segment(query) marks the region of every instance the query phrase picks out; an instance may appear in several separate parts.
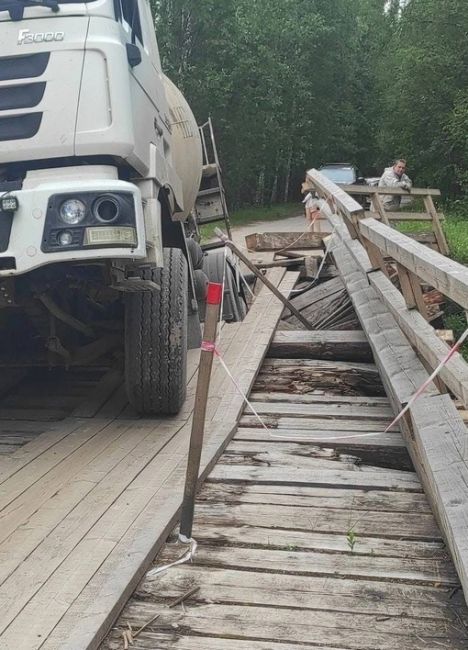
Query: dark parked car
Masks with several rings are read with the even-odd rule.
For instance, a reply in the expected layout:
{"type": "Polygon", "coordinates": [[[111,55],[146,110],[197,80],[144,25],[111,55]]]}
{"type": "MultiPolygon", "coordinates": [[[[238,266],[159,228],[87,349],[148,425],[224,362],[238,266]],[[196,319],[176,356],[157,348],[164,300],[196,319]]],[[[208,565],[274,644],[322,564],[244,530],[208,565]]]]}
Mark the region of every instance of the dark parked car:
{"type": "MultiPolygon", "coordinates": [[[[366,185],[367,183],[366,179],[360,175],[356,167],[350,163],[327,163],[320,167],[319,171],[331,181],[338,185],[366,185]]],[[[368,209],[369,201],[365,195],[353,195],[353,198],[365,208],[368,209]]]]}
{"type": "Polygon", "coordinates": [[[350,163],[327,163],[320,167],[319,171],[325,175],[330,180],[339,185],[366,184],[366,180],[361,176],[360,176],[356,167],[350,163]]]}

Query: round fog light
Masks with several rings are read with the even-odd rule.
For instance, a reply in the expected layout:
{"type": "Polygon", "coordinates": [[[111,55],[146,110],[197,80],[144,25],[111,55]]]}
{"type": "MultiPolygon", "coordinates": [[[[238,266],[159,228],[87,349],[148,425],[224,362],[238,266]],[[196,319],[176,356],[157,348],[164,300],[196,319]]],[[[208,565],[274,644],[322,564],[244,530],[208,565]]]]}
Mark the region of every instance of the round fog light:
{"type": "Polygon", "coordinates": [[[63,231],[58,234],[58,243],[62,246],[68,246],[72,244],[73,242],[73,237],[71,232],[69,231],[63,231]]]}
{"type": "Polygon", "coordinates": [[[84,220],[86,215],[86,206],[81,200],[77,199],[69,199],[64,201],[60,208],[60,217],[65,224],[74,225],[78,224],[84,220]]]}
{"type": "Polygon", "coordinates": [[[117,200],[111,196],[102,196],[95,201],[93,208],[94,215],[100,222],[110,223],[116,221],[120,214],[120,206],[117,200]]]}

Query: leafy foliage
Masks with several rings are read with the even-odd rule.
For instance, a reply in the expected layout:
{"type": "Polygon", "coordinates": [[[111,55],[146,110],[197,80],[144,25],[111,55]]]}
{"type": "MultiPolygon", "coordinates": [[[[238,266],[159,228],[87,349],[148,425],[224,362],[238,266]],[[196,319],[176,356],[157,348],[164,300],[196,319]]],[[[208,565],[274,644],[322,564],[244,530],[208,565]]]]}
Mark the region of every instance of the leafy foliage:
{"type": "Polygon", "coordinates": [[[409,159],[412,178],[419,184],[440,186],[452,195],[468,190],[468,92],[466,88],[468,14],[465,0],[354,0],[219,0],[152,0],[163,68],[186,95],[200,123],[211,114],[215,123],[230,200],[234,205],[265,204],[296,197],[305,169],[326,162],[346,160],[358,165],[363,172],[376,174],[395,157],[403,155],[409,159]]]}

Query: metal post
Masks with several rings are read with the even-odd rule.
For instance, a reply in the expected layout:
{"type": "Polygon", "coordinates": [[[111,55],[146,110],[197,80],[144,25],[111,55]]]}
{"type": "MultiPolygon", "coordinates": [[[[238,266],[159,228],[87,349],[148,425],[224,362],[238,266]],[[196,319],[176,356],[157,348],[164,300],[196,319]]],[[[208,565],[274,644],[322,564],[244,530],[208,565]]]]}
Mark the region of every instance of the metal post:
{"type": "Polygon", "coordinates": [[[184,495],[181,517],[180,536],[188,540],[191,538],[192,532],[195,502],[203,443],[207,404],[215,346],[217,327],[223,290],[223,284],[211,283],[208,286],[204,333],[200,359],[193,416],[184,495]]]}
{"type": "Polygon", "coordinates": [[[269,289],[298,320],[304,325],[307,330],[314,330],[313,326],[307,320],[292,304],[259,270],[226,236],[219,228],[215,228],[215,233],[225,244],[256,276],[262,283],[266,285],[269,289]]]}

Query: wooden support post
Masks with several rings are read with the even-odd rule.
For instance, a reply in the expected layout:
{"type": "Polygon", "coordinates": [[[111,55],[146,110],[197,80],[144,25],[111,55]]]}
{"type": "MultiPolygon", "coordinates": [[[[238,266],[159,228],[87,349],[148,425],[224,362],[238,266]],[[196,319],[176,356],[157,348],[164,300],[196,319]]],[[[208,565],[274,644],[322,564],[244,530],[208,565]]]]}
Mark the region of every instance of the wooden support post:
{"type": "Polygon", "coordinates": [[[269,289],[283,304],[305,327],[308,331],[314,329],[310,323],[275,286],[271,283],[245,255],[237,248],[233,242],[229,240],[226,236],[220,229],[216,228],[215,233],[236,256],[248,267],[251,272],[255,274],[258,279],[269,288],[269,289]]]}
{"type": "Polygon", "coordinates": [[[371,198],[372,206],[375,212],[379,215],[382,222],[390,227],[390,223],[382,201],[380,195],[376,192],[371,198]]]}
{"type": "Polygon", "coordinates": [[[389,274],[386,265],[385,260],[379,248],[374,244],[368,240],[361,236],[360,239],[361,244],[365,247],[367,253],[372,266],[374,270],[380,269],[388,278],[389,274]]]}
{"type": "Polygon", "coordinates": [[[431,218],[432,223],[433,231],[435,235],[439,250],[442,254],[448,256],[449,254],[449,249],[440,221],[439,216],[436,209],[433,201],[432,196],[428,195],[424,197],[424,203],[426,210],[428,214],[431,218]]]}
{"type": "Polygon", "coordinates": [[[180,535],[187,539],[191,538],[192,532],[195,502],[200,466],[209,389],[218,321],[223,290],[223,284],[209,283],[208,288],[204,334],[199,366],[190,442],[180,528],[180,535]]]}
{"type": "Polygon", "coordinates": [[[413,309],[417,307],[422,316],[427,320],[429,320],[427,308],[423,295],[419,279],[416,275],[397,262],[396,264],[400,283],[401,291],[405,300],[408,309],[413,309]]]}

